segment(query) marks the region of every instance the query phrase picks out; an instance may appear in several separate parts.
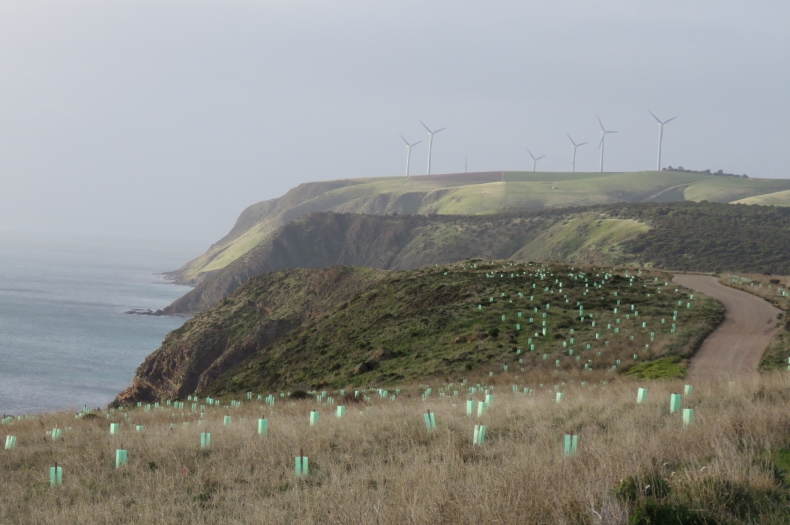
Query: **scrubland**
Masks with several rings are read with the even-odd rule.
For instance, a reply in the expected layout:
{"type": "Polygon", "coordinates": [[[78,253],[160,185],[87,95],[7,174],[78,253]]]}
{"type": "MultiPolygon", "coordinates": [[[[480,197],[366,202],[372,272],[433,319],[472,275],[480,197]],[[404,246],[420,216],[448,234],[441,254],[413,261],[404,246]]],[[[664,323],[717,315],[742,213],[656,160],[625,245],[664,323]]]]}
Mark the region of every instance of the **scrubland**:
{"type": "Polygon", "coordinates": [[[0,451],[0,523],[31,524],[166,523],[183,524],[358,524],[605,523],[787,523],[790,515],[790,403],[790,375],[785,371],[735,383],[698,383],[682,400],[682,408],[694,408],[694,422],[684,426],[682,412],[669,413],[670,392],[684,392],[683,381],[638,381],[626,378],[593,383],[526,384],[506,373],[493,375],[472,394],[469,384],[434,384],[399,391],[393,400],[374,391],[335,393],[300,400],[277,396],[272,407],[254,397],[230,408],[230,397],[202,411],[187,401],[183,410],[167,406],[98,412],[76,419],[73,413],[46,414],[14,421],[0,427],[18,440],[15,449],[0,451]],[[482,401],[487,390],[495,399],[480,417],[466,415],[466,398],[482,401]],[[296,477],[293,459],[302,452],[309,457],[309,476],[296,477]],[[57,462],[63,469],[63,485],[50,488],[48,470],[57,462]],[[578,435],[577,455],[564,455],[564,435],[578,435]],[[475,424],[488,427],[483,445],[471,444],[475,424]],[[115,469],[115,450],[128,450],[128,465],[115,469]],[[435,414],[437,429],[428,432],[422,415],[429,410],[435,414]],[[268,435],[257,435],[257,419],[268,419],[268,435]],[[200,432],[211,432],[210,448],[200,449],[200,432]],[[636,403],[637,387],[649,388],[646,402],[636,403]],[[55,442],[45,432],[57,426],[65,431],[55,442]],[[317,426],[308,424],[311,410],[321,412],[317,426]],[[344,418],[334,416],[337,404],[347,406],[344,418]],[[110,436],[109,423],[120,422],[119,434],[110,436]],[[555,390],[565,395],[557,404],[555,390]]]}

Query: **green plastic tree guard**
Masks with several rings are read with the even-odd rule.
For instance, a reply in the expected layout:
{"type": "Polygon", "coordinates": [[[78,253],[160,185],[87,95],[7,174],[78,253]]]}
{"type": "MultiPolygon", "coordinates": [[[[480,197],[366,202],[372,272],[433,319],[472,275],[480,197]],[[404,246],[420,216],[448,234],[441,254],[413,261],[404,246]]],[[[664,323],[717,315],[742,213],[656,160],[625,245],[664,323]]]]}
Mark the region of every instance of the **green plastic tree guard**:
{"type": "Polygon", "coordinates": [[[467,400],[466,403],[466,414],[469,415],[474,415],[476,406],[476,401],[474,400],[467,400]]]}
{"type": "Polygon", "coordinates": [[[694,417],[694,409],[690,408],[685,408],[687,409],[683,409],[682,415],[683,425],[685,427],[689,426],[693,423],[694,417]]]}
{"type": "Polygon", "coordinates": [[[117,449],[116,452],[115,464],[115,468],[117,469],[127,464],[127,450],[121,449],[117,449]]]}
{"type": "Polygon", "coordinates": [[[648,389],[644,388],[640,388],[638,389],[637,398],[637,403],[642,403],[646,402],[647,399],[648,389]]]}
{"type": "Polygon", "coordinates": [[[693,392],[693,385],[687,384],[685,385],[684,386],[684,396],[690,396],[693,392]]]}
{"type": "Polygon", "coordinates": [[[258,424],[257,428],[259,436],[260,435],[267,435],[268,433],[268,420],[264,418],[259,418],[258,420],[258,424]]]}
{"type": "Polygon", "coordinates": [[[670,413],[674,413],[680,411],[681,401],[681,395],[676,393],[672,393],[670,397],[670,413]]]}
{"type": "Polygon", "coordinates": [[[555,402],[558,404],[562,402],[564,398],[564,393],[562,392],[556,392],[555,398],[555,402]]]}
{"type": "Polygon", "coordinates": [[[58,467],[56,463],[56,466],[50,468],[50,487],[54,487],[57,486],[62,485],[62,467],[58,467]]]}
{"type": "Polygon", "coordinates": [[[577,454],[578,446],[578,436],[574,434],[566,434],[564,438],[564,455],[567,457],[575,456],[577,454]]]}
{"type": "Polygon", "coordinates": [[[309,460],[307,456],[296,456],[295,459],[295,474],[300,477],[304,477],[309,475],[309,460]]]}
{"type": "Polygon", "coordinates": [[[346,407],[344,406],[337,406],[336,411],[336,416],[337,418],[341,418],[345,415],[346,409],[346,407]]]}
{"type": "Polygon", "coordinates": [[[117,435],[119,432],[119,424],[117,423],[111,423],[110,426],[110,435],[117,435]]]}
{"type": "Polygon", "coordinates": [[[16,444],[17,438],[14,436],[8,435],[7,437],[6,435],[5,446],[5,450],[10,450],[14,448],[16,444]]]}
{"type": "Polygon", "coordinates": [[[231,416],[227,415],[225,416],[224,417],[223,424],[226,426],[230,426],[232,421],[232,420],[231,416]]]}
{"type": "Polygon", "coordinates": [[[482,446],[484,443],[486,427],[483,425],[475,425],[473,433],[473,445],[478,446],[482,446]]]}
{"type": "Polygon", "coordinates": [[[309,420],[310,426],[314,426],[318,424],[319,420],[319,412],[317,411],[311,411],[310,413],[309,420]]]}

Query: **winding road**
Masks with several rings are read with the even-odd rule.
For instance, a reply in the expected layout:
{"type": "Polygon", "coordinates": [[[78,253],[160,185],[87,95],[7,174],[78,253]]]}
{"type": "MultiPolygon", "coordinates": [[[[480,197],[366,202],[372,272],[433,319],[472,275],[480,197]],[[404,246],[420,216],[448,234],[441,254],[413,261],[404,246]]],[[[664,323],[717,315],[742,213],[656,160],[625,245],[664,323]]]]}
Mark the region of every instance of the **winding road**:
{"type": "Polygon", "coordinates": [[[698,352],[691,360],[688,377],[694,379],[715,379],[741,377],[756,374],[761,357],[779,326],[776,321],[779,310],[764,300],[754,295],[721,284],[717,278],[709,276],[678,274],[673,278],[674,282],[719,300],[727,308],[724,322],[706,338],[698,352]]]}

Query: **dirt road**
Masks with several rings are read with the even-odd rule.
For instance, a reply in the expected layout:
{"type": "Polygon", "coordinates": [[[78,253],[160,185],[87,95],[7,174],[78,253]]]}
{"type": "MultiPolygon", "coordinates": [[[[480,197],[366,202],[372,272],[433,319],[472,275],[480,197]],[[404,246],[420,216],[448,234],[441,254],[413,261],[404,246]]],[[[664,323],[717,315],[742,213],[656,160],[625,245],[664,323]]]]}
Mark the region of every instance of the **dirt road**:
{"type": "Polygon", "coordinates": [[[722,285],[717,278],[709,276],[676,274],[673,281],[686,287],[701,292],[722,302],[726,309],[726,316],[724,321],[703,343],[700,349],[691,362],[688,377],[694,379],[728,378],[756,374],[762,354],[770,342],[778,325],[776,321],[779,310],[764,300],[751,294],[722,285]]]}

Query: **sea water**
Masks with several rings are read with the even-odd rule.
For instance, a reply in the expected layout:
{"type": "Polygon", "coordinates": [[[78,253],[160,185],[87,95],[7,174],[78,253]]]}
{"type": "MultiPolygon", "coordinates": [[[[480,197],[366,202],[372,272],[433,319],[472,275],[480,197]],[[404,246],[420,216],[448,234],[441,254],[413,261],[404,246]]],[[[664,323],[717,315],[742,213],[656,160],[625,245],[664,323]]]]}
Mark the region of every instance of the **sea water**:
{"type": "Polygon", "coordinates": [[[156,350],[167,333],[183,324],[184,318],[128,315],[122,312],[132,309],[160,309],[191,289],[171,284],[157,273],[177,268],[201,251],[198,246],[157,241],[127,241],[0,233],[0,414],[18,414],[104,406],[129,385],[136,369],[148,354],[156,350]]]}

